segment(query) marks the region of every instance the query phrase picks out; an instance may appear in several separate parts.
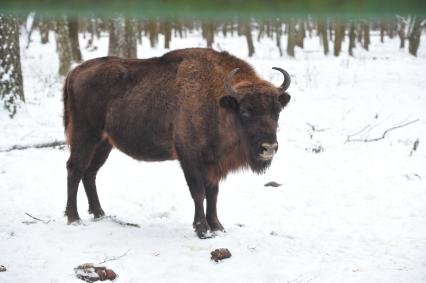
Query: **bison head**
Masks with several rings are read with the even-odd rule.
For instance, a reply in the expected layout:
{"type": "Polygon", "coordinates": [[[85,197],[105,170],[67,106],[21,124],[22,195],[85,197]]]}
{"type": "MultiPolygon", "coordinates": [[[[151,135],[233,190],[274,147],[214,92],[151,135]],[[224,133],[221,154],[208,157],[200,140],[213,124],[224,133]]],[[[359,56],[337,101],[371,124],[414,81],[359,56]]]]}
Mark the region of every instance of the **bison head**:
{"type": "Polygon", "coordinates": [[[286,91],[290,84],[290,76],[284,69],[273,67],[284,75],[284,82],[280,87],[276,88],[265,82],[254,83],[245,81],[239,82],[234,89],[231,86],[232,79],[239,69],[238,68],[231,71],[225,83],[225,88],[227,95],[220,99],[220,105],[235,115],[235,119],[243,142],[248,145],[249,157],[249,165],[253,171],[260,173],[264,172],[271,163],[273,157],[278,149],[278,144],[276,135],[280,111],[289,103],[290,96],[286,91]]]}

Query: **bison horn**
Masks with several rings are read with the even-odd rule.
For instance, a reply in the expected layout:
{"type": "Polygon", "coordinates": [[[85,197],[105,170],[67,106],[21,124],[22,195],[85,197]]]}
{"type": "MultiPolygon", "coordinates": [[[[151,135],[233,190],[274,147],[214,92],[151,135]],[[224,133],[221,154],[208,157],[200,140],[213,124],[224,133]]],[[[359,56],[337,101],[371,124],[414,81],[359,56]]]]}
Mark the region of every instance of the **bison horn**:
{"type": "Polygon", "coordinates": [[[225,82],[225,90],[228,96],[229,95],[234,97],[238,97],[238,93],[233,90],[231,84],[232,81],[236,73],[239,69],[240,68],[235,68],[229,73],[227,78],[225,82]]]}
{"type": "Polygon", "coordinates": [[[274,69],[282,73],[284,77],[284,80],[282,84],[279,88],[280,91],[283,92],[287,90],[290,85],[291,81],[291,79],[289,73],[283,69],[278,67],[274,67],[271,69],[274,69]]]}

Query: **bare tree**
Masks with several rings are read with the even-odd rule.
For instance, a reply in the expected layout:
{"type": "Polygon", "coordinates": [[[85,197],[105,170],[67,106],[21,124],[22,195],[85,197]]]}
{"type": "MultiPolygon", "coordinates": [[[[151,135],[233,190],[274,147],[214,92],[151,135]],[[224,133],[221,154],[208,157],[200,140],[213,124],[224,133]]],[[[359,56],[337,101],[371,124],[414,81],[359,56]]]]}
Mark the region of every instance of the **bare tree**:
{"type": "Polygon", "coordinates": [[[324,54],[327,55],[329,52],[328,38],[327,31],[327,22],[322,20],[318,22],[318,33],[321,41],[323,45],[324,54]]]}
{"type": "Polygon", "coordinates": [[[280,58],[283,54],[281,43],[281,36],[283,32],[282,29],[282,24],[280,20],[276,20],[275,24],[276,38],[276,43],[280,56],[280,58]]]}
{"type": "Polygon", "coordinates": [[[296,32],[294,22],[294,20],[290,19],[288,21],[288,33],[287,50],[287,54],[292,57],[296,56],[295,55],[295,51],[296,37],[296,32]]]}
{"type": "Polygon", "coordinates": [[[296,27],[295,43],[297,47],[303,48],[304,46],[304,38],[306,37],[306,33],[305,24],[303,19],[300,19],[296,27]]]}
{"type": "Polygon", "coordinates": [[[215,26],[214,22],[210,21],[206,21],[205,23],[203,20],[202,25],[202,35],[203,37],[206,41],[207,47],[211,48],[214,41],[215,26]]]}
{"type": "Polygon", "coordinates": [[[355,24],[353,23],[350,24],[349,33],[349,49],[348,51],[350,56],[353,56],[353,48],[355,48],[356,41],[355,24]]]}
{"type": "Polygon", "coordinates": [[[398,31],[398,35],[400,39],[400,47],[402,50],[405,46],[406,32],[407,23],[407,20],[402,17],[398,16],[398,22],[397,27],[398,31]]]}
{"type": "Polygon", "coordinates": [[[127,58],[137,58],[137,25],[135,20],[130,18],[126,18],[122,15],[118,15],[111,19],[109,23],[109,35],[110,33],[108,55],[112,55],[127,58]]]}
{"type": "Polygon", "coordinates": [[[127,17],[125,21],[125,34],[124,57],[127,58],[137,58],[137,34],[138,30],[137,27],[137,23],[135,19],[127,17]]]}
{"type": "Polygon", "coordinates": [[[358,43],[362,44],[363,33],[362,24],[360,23],[359,22],[356,26],[356,31],[357,39],[358,43]]]}
{"type": "Polygon", "coordinates": [[[251,27],[250,22],[244,22],[244,21],[239,23],[242,33],[245,35],[248,47],[248,56],[251,57],[255,52],[251,30],[251,27]]]}
{"type": "Polygon", "coordinates": [[[172,35],[172,24],[169,20],[165,20],[163,23],[164,42],[164,48],[168,49],[170,48],[170,44],[172,35]]]}
{"type": "Polygon", "coordinates": [[[68,28],[70,40],[72,55],[73,60],[76,62],[80,62],[82,61],[82,57],[79,44],[78,32],[79,30],[78,19],[76,18],[68,18],[68,28]]]}
{"type": "Polygon", "coordinates": [[[156,20],[152,19],[148,21],[147,25],[146,30],[148,33],[150,41],[150,45],[151,47],[155,47],[158,43],[159,24],[158,23],[156,20]]]}
{"type": "Polygon", "coordinates": [[[339,56],[341,49],[342,41],[344,40],[345,32],[345,28],[344,24],[340,21],[336,21],[335,24],[334,28],[335,32],[334,41],[334,54],[335,56],[339,56]]]}
{"type": "Polygon", "coordinates": [[[422,21],[419,16],[414,18],[413,24],[408,37],[409,47],[409,53],[414,56],[417,56],[417,51],[420,44],[420,40],[422,25],[422,21]]]}
{"type": "Polygon", "coordinates": [[[364,21],[361,25],[362,25],[363,35],[363,47],[366,51],[367,50],[369,49],[370,39],[370,26],[368,22],[364,21]]]}
{"type": "Polygon", "coordinates": [[[380,39],[381,43],[384,43],[384,38],[386,27],[387,26],[384,21],[385,20],[381,20],[380,25],[380,39]]]}
{"type": "Polygon", "coordinates": [[[68,27],[67,20],[65,16],[59,16],[55,22],[55,30],[56,34],[55,35],[57,52],[59,56],[59,74],[63,76],[67,75],[68,71],[70,70],[72,59],[72,55],[70,39],[68,27]]]}
{"type": "Polygon", "coordinates": [[[17,18],[8,15],[0,14],[0,36],[1,40],[0,49],[0,98],[3,102],[3,106],[8,112],[10,117],[13,118],[17,111],[18,107],[19,101],[25,101],[24,95],[22,73],[21,69],[20,54],[19,29],[17,18]]]}
{"type": "Polygon", "coordinates": [[[37,22],[40,34],[42,44],[45,44],[49,42],[49,35],[50,23],[49,19],[45,16],[39,16],[37,22]]]}

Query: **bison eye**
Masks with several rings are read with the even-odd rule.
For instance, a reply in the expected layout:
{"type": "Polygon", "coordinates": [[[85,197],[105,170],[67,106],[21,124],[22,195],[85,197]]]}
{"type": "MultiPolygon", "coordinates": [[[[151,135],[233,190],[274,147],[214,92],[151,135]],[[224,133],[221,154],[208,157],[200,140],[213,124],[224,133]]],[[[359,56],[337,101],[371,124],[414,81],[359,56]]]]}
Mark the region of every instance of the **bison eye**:
{"type": "Polygon", "coordinates": [[[241,109],[240,114],[241,112],[241,116],[245,119],[249,119],[251,116],[251,111],[247,109],[241,109]]]}

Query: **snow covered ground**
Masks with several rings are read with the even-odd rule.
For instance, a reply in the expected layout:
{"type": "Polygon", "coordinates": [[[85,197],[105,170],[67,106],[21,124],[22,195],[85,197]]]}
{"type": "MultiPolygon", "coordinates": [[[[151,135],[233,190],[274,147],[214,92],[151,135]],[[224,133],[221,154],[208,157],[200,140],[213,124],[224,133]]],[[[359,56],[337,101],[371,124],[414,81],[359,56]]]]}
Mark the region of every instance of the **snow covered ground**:
{"type": "MultiPolygon", "coordinates": [[[[0,274],[0,282],[83,282],[75,278],[73,268],[85,262],[99,263],[111,257],[125,256],[104,264],[119,274],[118,282],[426,282],[426,274],[426,76],[426,40],[422,41],[417,59],[398,49],[399,41],[387,39],[381,45],[378,36],[373,36],[369,53],[359,48],[355,50],[355,58],[350,58],[345,51],[340,57],[323,56],[317,37],[306,40],[306,48],[297,50],[296,59],[279,56],[273,41],[255,42],[256,55],[248,59],[245,39],[218,37],[214,47],[219,50],[226,50],[249,61],[262,76],[279,85],[282,76],[270,67],[281,66],[291,73],[293,82],[289,89],[293,99],[281,116],[278,137],[280,149],[269,171],[264,175],[242,172],[230,176],[221,185],[218,204],[219,216],[228,232],[211,239],[200,241],[192,231],[193,204],[178,162],[147,163],[135,161],[117,151],[113,152],[98,176],[98,185],[101,202],[106,213],[125,221],[139,224],[142,228],[124,227],[108,219],[95,222],[86,212],[88,207],[82,186],[79,195],[79,211],[85,225],[67,225],[63,214],[66,198],[66,164],[68,149],[33,149],[0,153],[0,263],[9,270],[0,274]],[[368,127],[352,139],[379,138],[387,128],[417,119],[413,124],[388,132],[384,139],[374,142],[346,142],[348,136],[368,127]],[[233,257],[220,263],[210,262],[210,251],[220,247],[229,248],[233,257]],[[25,212],[49,222],[24,223],[32,220],[25,212]],[[270,181],[281,183],[277,188],[262,186],[270,181]],[[419,142],[418,150],[410,153],[417,138],[419,142]]],[[[0,151],[17,144],[24,145],[63,139],[62,118],[62,79],[57,74],[58,61],[53,43],[45,46],[40,45],[38,34],[34,33],[30,47],[21,51],[27,102],[15,119],[10,120],[4,112],[0,112],[0,151]]],[[[200,35],[195,33],[184,39],[173,38],[171,49],[205,45],[200,35]]],[[[162,47],[150,49],[147,38],[143,38],[143,44],[137,48],[140,57],[158,56],[166,52],[162,47]]],[[[108,38],[104,35],[97,43],[98,49],[92,53],[83,49],[85,59],[106,55],[108,38]]]]}

